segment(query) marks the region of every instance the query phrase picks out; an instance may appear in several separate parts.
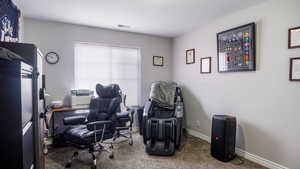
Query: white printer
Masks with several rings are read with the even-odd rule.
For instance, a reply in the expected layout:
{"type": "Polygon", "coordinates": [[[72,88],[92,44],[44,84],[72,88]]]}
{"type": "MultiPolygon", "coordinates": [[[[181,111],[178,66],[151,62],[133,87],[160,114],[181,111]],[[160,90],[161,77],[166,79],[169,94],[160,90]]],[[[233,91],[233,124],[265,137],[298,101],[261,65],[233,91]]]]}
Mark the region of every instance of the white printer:
{"type": "Polygon", "coordinates": [[[92,91],[88,89],[74,89],[72,90],[71,91],[71,102],[72,108],[88,108],[90,103],[90,101],[93,95],[93,91],[92,91]]]}

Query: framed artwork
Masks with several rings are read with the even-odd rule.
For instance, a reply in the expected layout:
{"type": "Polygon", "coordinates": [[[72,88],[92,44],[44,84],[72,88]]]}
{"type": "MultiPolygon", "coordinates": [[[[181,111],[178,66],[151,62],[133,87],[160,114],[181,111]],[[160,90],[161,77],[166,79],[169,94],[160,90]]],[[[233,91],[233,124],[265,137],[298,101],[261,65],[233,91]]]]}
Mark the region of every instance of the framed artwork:
{"type": "Polygon", "coordinates": [[[164,64],[163,60],[163,56],[153,56],[153,66],[163,66],[164,64]]]}
{"type": "Polygon", "coordinates": [[[11,42],[18,42],[19,40],[19,24],[20,12],[19,10],[14,4],[11,0],[1,0],[0,3],[0,41],[11,42]]]}
{"type": "Polygon", "coordinates": [[[186,64],[191,64],[195,63],[195,49],[188,49],[190,50],[186,50],[186,64]]]}
{"type": "Polygon", "coordinates": [[[300,81],[300,57],[296,58],[291,58],[290,61],[290,73],[289,77],[290,81],[300,81]]]}
{"type": "Polygon", "coordinates": [[[218,72],[228,72],[251,71],[256,71],[256,58],[255,27],[255,23],[252,23],[245,25],[222,32],[217,33],[217,43],[218,65],[218,72]]]}
{"type": "Polygon", "coordinates": [[[211,73],[211,57],[204,57],[206,58],[201,58],[200,61],[200,73],[204,73],[202,74],[207,73],[211,73]]]}
{"type": "Polygon", "coordinates": [[[296,48],[300,48],[300,27],[297,27],[289,29],[288,34],[288,47],[289,49],[296,48]]]}

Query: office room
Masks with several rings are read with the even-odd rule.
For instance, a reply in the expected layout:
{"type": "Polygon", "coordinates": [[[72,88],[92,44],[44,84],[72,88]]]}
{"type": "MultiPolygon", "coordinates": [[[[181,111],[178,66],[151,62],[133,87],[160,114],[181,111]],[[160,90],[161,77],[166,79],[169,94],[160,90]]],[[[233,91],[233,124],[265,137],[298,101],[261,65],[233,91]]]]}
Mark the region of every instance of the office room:
{"type": "Polygon", "coordinates": [[[299,125],[300,113],[300,0],[119,0],[0,0],[0,91],[1,169],[178,169],[300,169],[300,129],[299,125]]]}

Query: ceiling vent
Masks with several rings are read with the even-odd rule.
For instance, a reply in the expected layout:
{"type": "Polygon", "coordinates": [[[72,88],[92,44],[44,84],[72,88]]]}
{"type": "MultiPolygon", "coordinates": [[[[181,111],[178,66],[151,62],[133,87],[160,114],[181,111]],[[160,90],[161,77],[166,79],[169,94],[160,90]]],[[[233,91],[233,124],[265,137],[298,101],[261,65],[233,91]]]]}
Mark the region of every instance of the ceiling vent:
{"type": "Polygon", "coordinates": [[[120,28],[124,28],[129,29],[131,27],[129,25],[125,25],[119,24],[120,25],[116,25],[120,28]]]}

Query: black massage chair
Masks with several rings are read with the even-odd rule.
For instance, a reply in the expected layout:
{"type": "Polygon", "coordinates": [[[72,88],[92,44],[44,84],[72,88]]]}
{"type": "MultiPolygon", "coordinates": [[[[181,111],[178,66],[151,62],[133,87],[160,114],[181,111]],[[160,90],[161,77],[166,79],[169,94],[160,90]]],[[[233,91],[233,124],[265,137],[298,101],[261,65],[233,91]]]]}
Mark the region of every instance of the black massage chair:
{"type": "MultiPolygon", "coordinates": [[[[96,169],[96,162],[97,162],[95,154],[97,152],[109,152],[109,159],[114,157],[112,149],[113,149],[113,141],[106,143],[104,141],[109,139],[116,140],[120,133],[119,128],[123,129],[126,122],[132,120],[130,116],[131,111],[121,112],[120,105],[122,102],[121,94],[119,86],[115,84],[103,86],[97,83],[96,90],[98,97],[92,98],[90,104],[90,111],[87,117],[83,116],[76,116],[68,117],[64,118],[64,124],[70,126],[64,133],[64,138],[67,142],[76,147],[82,149],[88,149],[90,154],[92,155],[93,163],[92,169],[96,169]]],[[[67,168],[71,168],[72,160],[78,156],[78,152],[74,152],[72,159],[69,160],[66,166],[67,168]]],[[[132,139],[129,143],[132,144],[132,139]]]]}
{"type": "MultiPolygon", "coordinates": [[[[151,155],[159,155],[166,156],[175,154],[175,149],[179,148],[181,140],[184,108],[182,95],[181,88],[177,86],[175,90],[174,106],[164,106],[156,100],[150,98],[148,102],[145,105],[143,117],[143,140],[146,148],[146,152],[151,155]]],[[[168,97],[164,96],[164,92],[159,94],[163,97],[168,97]]],[[[150,90],[154,90],[153,86],[150,90]]]]}

